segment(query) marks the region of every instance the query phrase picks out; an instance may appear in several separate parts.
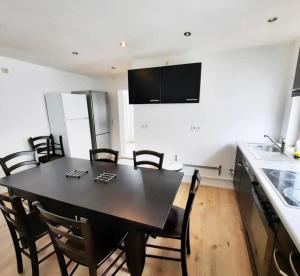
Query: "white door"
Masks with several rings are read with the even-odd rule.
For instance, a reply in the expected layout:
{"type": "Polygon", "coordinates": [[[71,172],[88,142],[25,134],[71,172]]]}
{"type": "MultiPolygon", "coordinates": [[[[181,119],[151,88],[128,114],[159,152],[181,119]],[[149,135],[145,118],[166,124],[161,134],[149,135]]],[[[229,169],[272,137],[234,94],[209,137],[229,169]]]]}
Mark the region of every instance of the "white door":
{"type": "Polygon", "coordinates": [[[87,101],[86,95],[82,94],[70,94],[64,93],[63,95],[62,93],[62,98],[65,116],[65,119],[77,119],[88,118],[88,114],[87,101]]]}
{"type": "Polygon", "coordinates": [[[66,120],[66,126],[70,152],[70,157],[76,158],[89,159],[89,151],[92,147],[91,142],[90,128],[89,123],[89,119],[75,119],[73,120],[66,120]]]}

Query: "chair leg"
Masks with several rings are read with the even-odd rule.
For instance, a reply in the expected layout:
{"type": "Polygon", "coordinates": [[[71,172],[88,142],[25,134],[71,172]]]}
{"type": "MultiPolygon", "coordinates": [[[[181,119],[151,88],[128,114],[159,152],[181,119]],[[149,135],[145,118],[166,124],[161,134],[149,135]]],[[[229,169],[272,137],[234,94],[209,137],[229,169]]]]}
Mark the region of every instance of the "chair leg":
{"type": "Polygon", "coordinates": [[[188,223],[187,233],[186,246],[187,250],[187,254],[190,255],[191,252],[190,247],[190,224],[188,223]]]}
{"type": "Polygon", "coordinates": [[[34,241],[29,241],[29,249],[31,262],[32,272],[32,276],[39,276],[39,267],[37,251],[36,246],[34,241]]]}
{"type": "Polygon", "coordinates": [[[181,262],[182,276],[188,276],[187,268],[186,257],[186,243],[185,239],[182,238],[181,243],[181,262]]]}
{"type": "Polygon", "coordinates": [[[67,266],[63,255],[59,250],[59,249],[56,248],[55,244],[52,239],[52,243],[53,242],[56,253],[57,258],[59,265],[61,273],[62,276],[68,276],[67,266]]]}
{"type": "Polygon", "coordinates": [[[90,266],[89,269],[89,276],[97,276],[97,267],[95,266],[90,266]]]}
{"type": "Polygon", "coordinates": [[[22,254],[20,248],[16,249],[18,248],[15,248],[17,263],[18,274],[19,273],[23,273],[23,267],[22,254]]]}
{"type": "Polygon", "coordinates": [[[22,273],[23,271],[23,266],[22,255],[18,240],[17,236],[14,230],[10,229],[9,229],[11,233],[12,238],[15,250],[16,257],[17,263],[17,267],[18,273],[22,273]]]}

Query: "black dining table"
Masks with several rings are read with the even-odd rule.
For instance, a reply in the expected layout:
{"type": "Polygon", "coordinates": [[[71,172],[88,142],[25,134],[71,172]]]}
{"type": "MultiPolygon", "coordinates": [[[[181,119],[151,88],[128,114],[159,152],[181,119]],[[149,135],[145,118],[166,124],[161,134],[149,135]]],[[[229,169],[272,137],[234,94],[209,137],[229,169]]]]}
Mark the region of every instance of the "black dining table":
{"type": "Polygon", "coordinates": [[[92,162],[88,160],[65,157],[0,179],[0,184],[10,189],[15,195],[20,196],[30,201],[39,201],[47,210],[55,212],[65,212],[89,219],[103,221],[104,227],[106,223],[111,223],[128,231],[125,241],[125,250],[127,266],[131,275],[142,275],[145,261],[145,232],[149,231],[153,232],[163,229],[174,200],[183,177],[183,173],[171,171],[146,168],[136,168],[132,166],[101,162],[92,162]],[[95,178],[103,172],[117,175],[108,182],[96,182],[95,178]],[[79,178],[66,177],[67,173],[75,169],[80,170],[87,170],[88,172],[79,178]]]}

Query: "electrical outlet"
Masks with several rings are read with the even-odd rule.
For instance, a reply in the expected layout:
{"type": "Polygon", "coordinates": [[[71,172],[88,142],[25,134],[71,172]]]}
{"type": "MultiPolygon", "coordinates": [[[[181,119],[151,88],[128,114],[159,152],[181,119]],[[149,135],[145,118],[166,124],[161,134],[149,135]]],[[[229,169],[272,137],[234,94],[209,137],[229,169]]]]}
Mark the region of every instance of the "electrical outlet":
{"type": "Polygon", "coordinates": [[[197,133],[200,129],[200,126],[191,125],[190,128],[191,131],[197,131],[197,133]]]}
{"type": "Polygon", "coordinates": [[[9,72],[8,68],[2,67],[1,68],[1,74],[8,74],[9,72]]]}

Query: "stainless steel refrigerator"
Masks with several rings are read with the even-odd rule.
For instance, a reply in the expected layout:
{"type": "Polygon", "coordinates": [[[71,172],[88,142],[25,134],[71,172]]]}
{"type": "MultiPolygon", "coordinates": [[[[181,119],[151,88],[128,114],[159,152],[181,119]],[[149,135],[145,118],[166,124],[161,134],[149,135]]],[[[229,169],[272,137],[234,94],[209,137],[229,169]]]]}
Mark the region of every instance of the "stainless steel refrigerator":
{"type": "Polygon", "coordinates": [[[73,91],[72,94],[82,94],[86,95],[88,109],[90,130],[91,134],[91,141],[93,149],[100,148],[111,148],[111,140],[110,113],[108,97],[108,93],[106,92],[94,91],[90,90],[88,91],[73,91]]]}
{"type": "Polygon", "coordinates": [[[50,130],[56,139],[60,135],[62,135],[66,156],[77,158],[89,159],[89,150],[92,148],[111,148],[110,115],[108,101],[108,96],[106,92],[86,91],[80,91],[75,93],[50,93],[45,95],[50,130]]]}

